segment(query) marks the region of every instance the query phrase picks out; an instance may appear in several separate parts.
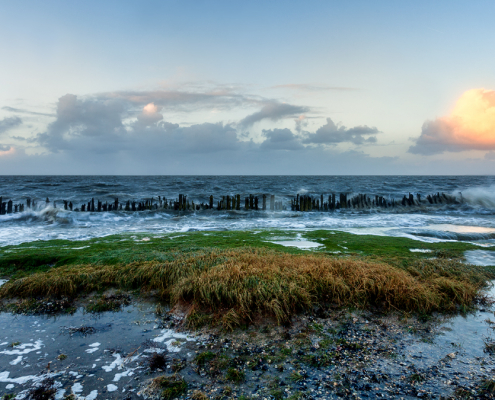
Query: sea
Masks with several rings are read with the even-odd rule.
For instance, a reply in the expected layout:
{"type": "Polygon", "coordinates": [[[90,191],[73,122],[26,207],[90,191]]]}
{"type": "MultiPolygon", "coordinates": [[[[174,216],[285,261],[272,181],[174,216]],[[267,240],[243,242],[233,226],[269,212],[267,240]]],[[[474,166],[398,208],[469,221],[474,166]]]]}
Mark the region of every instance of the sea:
{"type": "Polygon", "coordinates": [[[203,176],[0,176],[0,196],[3,202],[26,203],[27,198],[36,199],[35,209],[25,207],[23,212],[0,215],[0,247],[41,240],[62,239],[81,240],[125,233],[159,234],[176,232],[273,229],[302,231],[320,229],[338,230],[353,233],[405,237],[427,242],[446,241],[464,241],[486,246],[495,244],[495,176],[203,176]],[[269,211],[242,210],[236,211],[200,210],[196,211],[152,210],[141,211],[81,212],[64,210],[64,200],[72,202],[75,209],[93,199],[111,203],[118,197],[119,202],[155,200],[159,197],[175,200],[180,194],[187,195],[187,199],[196,203],[208,203],[211,194],[216,205],[222,196],[240,194],[242,199],[247,196],[275,195],[276,201],[281,201],[285,210],[269,211]],[[345,193],[349,196],[365,194],[371,198],[382,196],[389,201],[400,201],[404,196],[421,194],[423,200],[428,194],[444,193],[458,199],[455,204],[424,204],[420,206],[374,207],[305,212],[291,211],[290,202],[297,194],[327,197],[333,193],[345,193]]]}

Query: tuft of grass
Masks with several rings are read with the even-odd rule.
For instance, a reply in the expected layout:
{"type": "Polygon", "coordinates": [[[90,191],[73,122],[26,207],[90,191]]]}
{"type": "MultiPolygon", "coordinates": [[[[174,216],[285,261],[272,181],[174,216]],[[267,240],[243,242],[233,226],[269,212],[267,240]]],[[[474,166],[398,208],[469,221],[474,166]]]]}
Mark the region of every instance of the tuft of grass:
{"type": "Polygon", "coordinates": [[[195,361],[198,366],[203,366],[208,362],[212,360],[216,357],[216,354],[210,351],[206,351],[198,354],[195,359],[195,361]]]}
{"type": "Polygon", "coordinates": [[[185,359],[175,359],[175,357],[172,361],[171,368],[173,372],[178,372],[185,368],[187,365],[187,363],[185,359]]]}
{"type": "Polygon", "coordinates": [[[176,398],[187,392],[187,383],[179,374],[175,374],[171,376],[161,376],[154,379],[152,385],[156,388],[160,390],[160,398],[164,400],[171,400],[176,398]]]}
{"type": "Polygon", "coordinates": [[[480,394],[484,395],[488,395],[492,396],[495,395],[495,380],[491,379],[487,379],[483,381],[482,382],[480,386],[480,394]]]}
{"type": "Polygon", "coordinates": [[[290,375],[289,378],[291,381],[296,382],[296,383],[304,380],[304,375],[297,371],[293,371],[290,375]]]}
{"type": "Polygon", "coordinates": [[[68,356],[64,354],[60,354],[57,358],[58,360],[62,361],[66,359],[67,357],[68,356]]]}
{"type": "Polygon", "coordinates": [[[166,362],[167,360],[165,356],[163,354],[154,352],[151,356],[147,358],[146,363],[148,367],[152,372],[157,370],[158,369],[165,370],[166,366],[166,362]]]}
{"type": "Polygon", "coordinates": [[[495,353],[495,341],[490,341],[492,342],[486,341],[485,344],[484,352],[489,353],[487,354],[494,355],[495,353]]]}
{"type": "Polygon", "coordinates": [[[114,295],[103,295],[99,297],[94,300],[90,300],[90,302],[85,308],[86,312],[93,313],[97,313],[109,311],[119,311],[122,307],[130,304],[130,298],[128,295],[120,294],[116,294],[114,295]]]}
{"type": "Polygon", "coordinates": [[[192,400],[209,400],[209,398],[204,392],[197,390],[195,390],[192,394],[191,396],[192,400]]]}
{"type": "Polygon", "coordinates": [[[14,348],[15,347],[21,344],[21,342],[17,341],[10,343],[9,346],[10,347],[14,348]]]}
{"type": "Polygon", "coordinates": [[[417,373],[413,373],[408,377],[408,381],[414,384],[416,383],[420,383],[425,381],[425,377],[421,374],[417,373]]]}
{"type": "Polygon", "coordinates": [[[270,395],[276,400],[280,400],[284,398],[284,394],[283,390],[279,389],[273,389],[270,391],[270,395]]]}
{"type": "Polygon", "coordinates": [[[37,386],[29,390],[27,398],[33,400],[50,400],[54,399],[57,390],[54,386],[54,382],[52,378],[48,378],[39,383],[37,386]]]}
{"type": "Polygon", "coordinates": [[[238,384],[244,382],[245,378],[245,374],[244,371],[236,369],[237,368],[229,368],[227,371],[226,375],[226,379],[234,383],[238,384]]]}

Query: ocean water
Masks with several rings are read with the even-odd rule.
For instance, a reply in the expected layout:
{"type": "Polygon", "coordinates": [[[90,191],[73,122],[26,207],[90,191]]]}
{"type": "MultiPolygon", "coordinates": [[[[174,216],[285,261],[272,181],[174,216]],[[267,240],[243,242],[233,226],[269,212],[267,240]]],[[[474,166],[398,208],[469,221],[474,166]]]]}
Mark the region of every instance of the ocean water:
{"type": "Polygon", "coordinates": [[[14,203],[26,203],[26,198],[37,199],[37,208],[0,216],[0,246],[40,240],[57,239],[79,240],[121,233],[153,233],[184,232],[199,230],[235,230],[272,228],[292,230],[323,229],[336,229],[355,233],[410,237],[422,241],[462,240],[485,245],[495,243],[495,176],[0,176],[0,196],[4,202],[12,199],[14,203]],[[288,209],[280,211],[224,211],[212,210],[190,211],[154,210],[135,212],[118,211],[106,212],[72,212],[63,210],[63,200],[71,201],[76,208],[92,199],[111,202],[118,198],[120,202],[156,199],[160,196],[170,199],[177,199],[181,193],[196,203],[208,203],[210,194],[214,196],[215,205],[222,196],[240,194],[242,199],[250,194],[257,196],[273,195],[288,209]],[[419,193],[423,198],[439,192],[458,198],[459,204],[424,204],[420,206],[387,208],[371,207],[364,209],[342,209],[331,211],[298,212],[290,210],[290,200],[298,194],[315,196],[345,193],[349,196],[366,193],[369,197],[382,196],[388,200],[400,201],[404,195],[419,193]],[[46,207],[45,198],[51,200],[46,207]]]}

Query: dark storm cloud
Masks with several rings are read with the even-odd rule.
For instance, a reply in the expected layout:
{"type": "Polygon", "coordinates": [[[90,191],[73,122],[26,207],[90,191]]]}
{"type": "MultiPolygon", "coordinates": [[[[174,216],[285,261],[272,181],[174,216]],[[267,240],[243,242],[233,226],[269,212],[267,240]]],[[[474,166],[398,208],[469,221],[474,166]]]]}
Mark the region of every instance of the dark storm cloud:
{"type": "Polygon", "coordinates": [[[309,111],[308,107],[297,106],[285,103],[272,102],[263,106],[260,111],[254,113],[249,115],[239,122],[240,126],[245,128],[249,127],[258,122],[265,120],[277,121],[286,118],[294,117],[309,111]]]}
{"type": "Polygon", "coordinates": [[[271,130],[263,130],[263,135],[266,139],[260,144],[260,149],[265,150],[300,150],[304,148],[299,138],[295,135],[288,129],[275,129],[271,130]]]}
{"type": "Polygon", "coordinates": [[[309,133],[303,143],[308,144],[335,144],[349,142],[358,145],[376,143],[376,137],[369,135],[374,135],[380,132],[377,128],[365,126],[357,126],[349,129],[342,125],[336,124],[333,122],[331,118],[327,118],[327,123],[321,127],[314,133],[309,133]]]}
{"type": "Polygon", "coordinates": [[[22,120],[18,117],[6,117],[1,120],[0,121],[0,134],[1,134],[22,124],[22,120]]]}

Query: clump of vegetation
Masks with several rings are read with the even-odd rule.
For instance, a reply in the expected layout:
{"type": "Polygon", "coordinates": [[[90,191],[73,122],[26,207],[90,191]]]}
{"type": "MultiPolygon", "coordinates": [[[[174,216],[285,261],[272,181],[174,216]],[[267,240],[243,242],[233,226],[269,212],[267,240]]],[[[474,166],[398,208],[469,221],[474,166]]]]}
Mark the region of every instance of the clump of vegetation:
{"type": "MultiPolygon", "coordinates": [[[[112,252],[91,263],[79,264],[67,257],[65,266],[60,259],[54,268],[17,279],[12,279],[0,288],[0,297],[35,298],[45,296],[74,298],[78,295],[115,288],[121,290],[139,289],[153,291],[170,304],[186,303],[192,306],[187,322],[190,329],[217,322],[228,331],[249,323],[260,314],[273,316],[279,324],[288,324],[294,314],[328,304],[361,308],[369,307],[427,314],[433,311],[452,311],[470,305],[491,276],[486,269],[466,265],[447,259],[428,260],[421,258],[413,262],[392,261],[388,263],[361,257],[338,258],[322,254],[295,254],[259,248],[216,249],[206,248],[199,250],[190,247],[177,251],[154,253],[154,259],[149,251],[136,260],[128,254],[127,259],[119,254],[116,244],[111,244],[112,252]]],[[[97,297],[87,308],[88,312],[117,311],[129,301],[123,294],[97,297]]],[[[185,240],[190,245],[210,240],[191,234],[185,240]]],[[[232,233],[229,246],[234,246],[246,233],[232,233]]],[[[376,243],[376,238],[352,238],[357,247],[357,241],[376,243]]],[[[400,238],[390,238],[388,246],[394,243],[399,252],[400,238]]],[[[89,253],[77,260],[93,260],[89,253]]],[[[330,243],[340,233],[322,241],[330,243]]],[[[257,241],[253,238],[253,244],[261,246],[257,241]]]]}
{"type": "Polygon", "coordinates": [[[489,354],[491,355],[495,355],[495,341],[487,341],[489,340],[485,341],[485,346],[484,351],[489,354]]]}
{"type": "Polygon", "coordinates": [[[66,359],[67,357],[68,356],[64,354],[60,354],[57,358],[58,360],[62,361],[66,359]]]}
{"type": "Polygon", "coordinates": [[[212,360],[216,357],[216,354],[210,351],[206,351],[206,352],[199,353],[195,358],[195,361],[197,365],[202,367],[203,366],[208,362],[212,360]]]}
{"type": "Polygon", "coordinates": [[[38,315],[43,314],[56,314],[60,313],[73,314],[76,310],[72,300],[65,298],[60,299],[38,298],[29,298],[27,299],[22,299],[13,303],[11,303],[3,307],[6,311],[16,314],[38,315]]]}
{"type": "Polygon", "coordinates": [[[192,400],[209,400],[208,396],[203,392],[198,390],[195,390],[192,394],[191,396],[192,400]]]}
{"type": "Polygon", "coordinates": [[[290,374],[289,379],[294,382],[299,382],[304,380],[304,375],[298,371],[294,371],[290,374]]]}
{"type": "Polygon", "coordinates": [[[234,383],[238,384],[244,382],[245,378],[245,374],[244,371],[234,368],[229,368],[226,374],[226,379],[234,383]]]}
{"type": "Polygon", "coordinates": [[[148,367],[151,371],[155,371],[159,369],[164,370],[165,370],[166,366],[166,361],[167,361],[166,357],[162,354],[161,353],[153,352],[151,356],[147,358],[146,362],[148,367]]]}
{"type": "Polygon", "coordinates": [[[158,377],[153,380],[152,386],[160,390],[160,398],[164,400],[171,400],[176,398],[183,394],[187,392],[187,383],[179,374],[175,374],[171,376],[162,376],[158,377]]]}
{"type": "Polygon", "coordinates": [[[484,395],[488,395],[492,396],[495,395],[495,380],[491,379],[483,380],[480,386],[480,394],[484,395]]]}
{"type": "Polygon", "coordinates": [[[48,378],[39,383],[36,387],[31,389],[28,393],[27,398],[30,400],[49,400],[54,399],[55,394],[56,390],[54,386],[54,382],[52,378],[48,378]]]}
{"type": "Polygon", "coordinates": [[[130,296],[123,294],[113,294],[111,295],[103,295],[93,300],[90,300],[90,302],[85,308],[86,312],[95,313],[110,311],[119,311],[122,307],[130,304],[130,296]]]}
{"type": "Polygon", "coordinates": [[[16,341],[11,343],[10,342],[9,347],[11,347],[13,348],[19,345],[21,343],[18,341],[16,341]]]}
{"type": "Polygon", "coordinates": [[[175,357],[172,361],[171,368],[173,372],[178,372],[186,367],[187,363],[185,359],[175,359],[175,357]]]}
{"type": "Polygon", "coordinates": [[[64,330],[68,332],[70,336],[77,334],[84,336],[90,335],[96,333],[96,329],[94,327],[88,326],[82,325],[84,326],[76,327],[63,327],[64,330]]]}
{"type": "Polygon", "coordinates": [[[421,374],[417,373],[413,373],[408,377],[408,381],[414,384],[416,383],[420,383],[425,381],[425,377],[421,374]]]}
{"type": "Polygon", "coordinates": [[[197,366],[197,370],[204,369],[207,374],[211,376],[216,376],[220,374],[223,370],[227,369],[230,364],[230,360],[227,355],[222,354],[214,353],[210,351],[206,351],[198,354],[195,359],[195,362],[197,366]]]}

